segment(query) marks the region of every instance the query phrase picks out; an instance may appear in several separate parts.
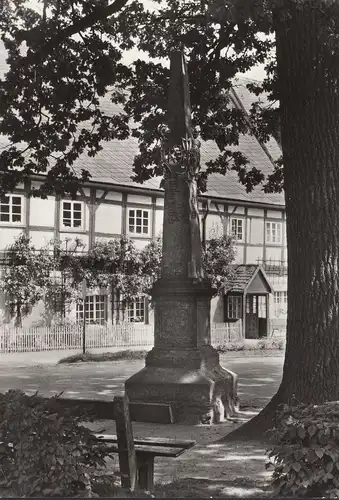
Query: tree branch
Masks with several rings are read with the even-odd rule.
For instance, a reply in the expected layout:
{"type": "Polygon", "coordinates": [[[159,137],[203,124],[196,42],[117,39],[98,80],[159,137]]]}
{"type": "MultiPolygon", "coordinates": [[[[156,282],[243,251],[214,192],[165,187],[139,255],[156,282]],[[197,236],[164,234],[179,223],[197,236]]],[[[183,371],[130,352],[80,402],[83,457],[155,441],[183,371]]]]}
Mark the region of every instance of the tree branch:
{"type": "MultiPolygon", "coordinates": [[[[47,51],[57,47],[66,39],[92,26],[96,22],[107,18],[120,11],[127,4],[128,0],[114,0],[113,3],[105,7],[101,6],[94,8],[92,12],[79,20],[68,26],[52,37],[46,42],[41,45],[37,52],[47,51]]],[[[32,32],[38,30],[35,27],[34,30],[27,31],[24,35],[23,39],[27,39],[27,35],[32,34],[32,32]]]]}

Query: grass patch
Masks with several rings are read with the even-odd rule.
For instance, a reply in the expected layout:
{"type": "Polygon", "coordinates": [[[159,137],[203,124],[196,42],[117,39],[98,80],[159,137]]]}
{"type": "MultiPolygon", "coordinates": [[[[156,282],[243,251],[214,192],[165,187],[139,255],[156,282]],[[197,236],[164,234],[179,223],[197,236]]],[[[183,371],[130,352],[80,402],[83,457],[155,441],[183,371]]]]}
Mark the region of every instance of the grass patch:
{"type": "Polygon", "coordinates": [[[63,358],[59,360],[58,364],[67,363],[69,364],[83,362],[99,362],[108,361],[131,360],[143,360],[148,352],[147,350],[125,350],[121,351],[115,352],[96,353],[86,352],[85,354],[81,353],[77,353],[73,355],[63,358]]]}

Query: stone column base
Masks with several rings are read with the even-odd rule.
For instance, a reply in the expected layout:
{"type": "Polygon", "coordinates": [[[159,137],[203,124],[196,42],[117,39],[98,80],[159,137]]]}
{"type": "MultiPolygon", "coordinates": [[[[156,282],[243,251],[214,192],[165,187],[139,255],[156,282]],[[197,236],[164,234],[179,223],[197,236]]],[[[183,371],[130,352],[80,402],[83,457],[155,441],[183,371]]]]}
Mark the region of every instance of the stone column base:
{"type": "Polygon", "coordinates": [[[219,365],[219,354],[211,345],[204,345],[199,348],[153,348],[147,356],[146,361],[146,367],[128,379],[125,384],[125,389],[130,402],[146,403],[159,403],[171,405],[172,409],[174,422],[184,424],[217,423],[232,415],[237,406],[237,375],[219,365]]]}

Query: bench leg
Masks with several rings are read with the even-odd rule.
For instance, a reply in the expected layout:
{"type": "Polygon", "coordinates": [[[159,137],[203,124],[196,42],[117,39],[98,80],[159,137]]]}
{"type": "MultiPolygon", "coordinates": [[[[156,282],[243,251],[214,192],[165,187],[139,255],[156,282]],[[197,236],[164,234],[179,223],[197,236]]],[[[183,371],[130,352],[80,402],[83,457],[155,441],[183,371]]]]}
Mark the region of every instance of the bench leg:
{"type": "Polygon", "coordinates": [[[137,453],[138,482],[138,488],[144,490],[149,491],[153,489],[154,483],[154,456],[144,453],[137,453]]]}

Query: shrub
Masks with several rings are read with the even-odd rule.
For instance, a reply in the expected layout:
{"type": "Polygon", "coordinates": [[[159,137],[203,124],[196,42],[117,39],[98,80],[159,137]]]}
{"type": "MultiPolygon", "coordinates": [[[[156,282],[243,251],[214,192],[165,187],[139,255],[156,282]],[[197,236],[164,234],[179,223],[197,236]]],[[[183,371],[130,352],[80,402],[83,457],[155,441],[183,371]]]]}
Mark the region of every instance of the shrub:
{"type": "Polygon", "coordinates": [[[314,496],[322,496],[339,497],[339,402],[329,402],[319,406],[313,405],[306,405],[284,406],[279,416],[279,426],[273,430],[274,445],[269,451],[268,455],[271,460],[268,465],[274,467],[272,482],[277,494],[282,495],[314,496]]]}
{"type": "Polygon", "coordinates": [[[36,395],[27,397],[22,391],[14,390],[0,395],[0,440],[2,444],[0,451],[1,485],[11,489],[21,496],[75,496],[79,495],[88,497],[95,496],[92,489],[92,479],[96,470],[105,465],[104,452],[98,447],[94,446],[95,438],[89,429],[81,425],[81,421],[89,420],[88,416],[78,410],[67,410],[62,408],[56,397],[46,401],[36,395]]]}
{"type": "Polygon", "coordinates": [[[266,339],[262,339],[255,343],[251,343],[247,344],[243,342],[228,342],[221,344],[217,345],[216,349],[217,349],[219,353],[223,353],[231,351],[244,351],[270,350],[275,349],[284,350],[285,346],[285,342],[283,339],[277,340],[266,339]]]}
{"type": "Polygon", "coordinates": [[[256,347],[258,350],[262,350],[267,349],[269,344],[266,342],[262,340],[257,343],[256,347]]]}
{"type": "Polygon", "coordinates": [[[216,346],[216,350],[220,353],[222,353],[232,351],[241,351],[245,349],[245,345],[244,342],[238,342],[232,343],[231,342],[222,344],[216,346]]]}
{"type": "Polygon", "coordinates": [[[272,349],[276,349],[283,350],[285,347],[285,342],[283,339],[277,340],[268,339],[264,339],[257,342],[256,349],[263,350],[268,349],[266,350],[272,349]]]}

